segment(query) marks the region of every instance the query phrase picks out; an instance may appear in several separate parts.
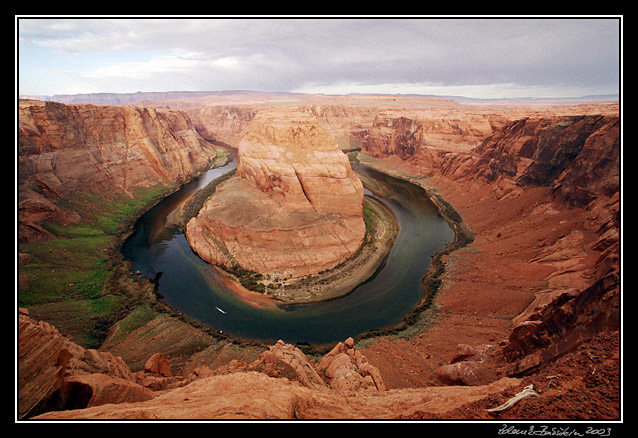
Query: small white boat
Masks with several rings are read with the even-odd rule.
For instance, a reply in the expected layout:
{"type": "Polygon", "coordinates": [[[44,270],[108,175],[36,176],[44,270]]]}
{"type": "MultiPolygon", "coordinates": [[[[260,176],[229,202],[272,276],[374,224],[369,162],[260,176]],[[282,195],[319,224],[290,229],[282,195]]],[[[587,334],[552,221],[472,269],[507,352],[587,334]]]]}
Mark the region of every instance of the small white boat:
{"type": "Polygon", "coordinates": [[[215,307],[218,311],[224,314],[226,314],[228,313],[224,311],[220,308],[219,307],[215,307]]]}

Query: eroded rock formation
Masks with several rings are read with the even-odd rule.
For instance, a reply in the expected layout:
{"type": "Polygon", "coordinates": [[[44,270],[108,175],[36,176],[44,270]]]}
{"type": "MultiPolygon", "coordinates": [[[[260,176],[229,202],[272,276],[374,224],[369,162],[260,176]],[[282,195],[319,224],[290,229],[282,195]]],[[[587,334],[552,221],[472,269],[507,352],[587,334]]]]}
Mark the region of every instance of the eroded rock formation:
{"type": "Polygon", "coordinates": [[[195,251],[208,262],[232,268],[235,264],[245,269],[277,277],[297,277],[322,271],[333,267],[356,253],[363,241],[365,230],[362,210],[363,200],[363,186],[351,168],[347,157],[336,145],[333,139],[312,116],[297,112],[275,112],[261,111],[254,117],[247,132],[239,145],[237,175],[223,184],[205,204],[198,215],[189,222],[186,229],[187,238],[195,251]]]}
{"type": "Polygon", "coordinates": [[[19,391],[17,418],[26,418],[51,410],[89,407],[109,403],[131,402],[148,400],[156,396],[152,391],[136,383],[135,375],[121,358],[92,349],[85,349],[63,337],[56,328],[45,322],[32,319],[26,310],[20,308],[18,323],[18,353],[19,365],[17,370],[19,391]]]}
{"type": "Polygon", "coordinates": [[[184,182],[193,176],[215,157],[215,147],[201,138],[184,113],[150,108],[121,106],[67,105],[53,102],[29,101],[21,100],[19,104],[18,145],[18,174],[20,237],[22,241],[34,241],[49,237],[40,224],[54,217],[65,223],[79,220],[72,213],[57,206],[57,200],[72,197],[79,192],[90,192],[98,196],[120,194],[131,197],[136,188],[163,184],[184,182]]]}
{"type": "Polygon", "coordinates": [[[198,133],[204,138],[219,141],[232,146],[237,147],[249,126],[257,111],[253,106],[243,106],[236,105],[224,106],[214,105],[216,106],[206,106],[192,110],[187,111],[193,121],[193,124],[198,133]]]}
{"type": "Polygon", "coordinates": [[[101,418],[240,418],[293,418],[313,406],[321,406],[323,396],[332,403],[338,403],[339,395],[351,397],[362,391],[386,391],[382,379],[377,369],[355,348],[351,338],[339,344],[317,364],[313,363],[298,348],[280,341],[271,346],[252,363],[234,361],[216,370],[200,367],[186,376],[173,376],[167,359],[159,352],[149,358],[143,370],[133,373],[120,357],[115,357],[111,353],[82,348],[62,336],[55,328],[44,322],[33,320],[25,309],[19,309],[19,391],[18,418],[77,418],[92,418],[91,409],[102,407],[97,416],[101,418]],[[192,400],[191,406],[179,408],[166,400],[162,394],[182,395],[182,402],[192,400]],[[159,398],[162,402],[158,405],[143,403],[159,398]],[[305,399],[310,405],[294,406],[305,399]],[[214,393],[220,391],[217,401],[214,393]]]}
{"type": "Polygon", "coordinates": [[[394,111],[381,113],[376,116],[371,130],[364,143],[363,151],[373,156],[396,155],[403,159],[411,158],[428,149],[434,149],[438,151],[468,151],[479,145],[485,137],[492,133],[491,119],[497,117],[493,115],[469,114],[447,118],[428,113],[422,115],[403,112],[394,111]]]}

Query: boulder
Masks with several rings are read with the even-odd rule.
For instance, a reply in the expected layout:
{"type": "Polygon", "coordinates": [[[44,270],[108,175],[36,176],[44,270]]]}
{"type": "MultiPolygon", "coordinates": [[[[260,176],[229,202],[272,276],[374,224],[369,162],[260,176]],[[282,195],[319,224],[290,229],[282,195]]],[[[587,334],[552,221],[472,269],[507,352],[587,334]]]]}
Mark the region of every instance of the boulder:
{"type": "Polygon", "coordinates": [[[112,403],[130,403],[146,401],[155,397],[156,395],[153,391],[136,383],[125,379],[112,377],[105,374],[95,373],[72,376],[66,379],[65,398],[66,398],[65,409],[72,409],[85,408],[112,403]]]}
{"type": "Polygon", "coordinates": [[[302,351],[296,347],[279,340],[275,345],[271,346],[254,361],[247,366],[247,370],[260,372],[272,377],[283,377],[292,381],[296,381],[309,388],[325,388],[326,385],[302,351]]]}
{"type": "Polygon", "coordinates": [[[351,337],[342,342],[338,343],[331,351],[320,360],[316,367],[317,370],[331,388],[356,391],[361,390],[373,390],[384,391],[385,387],[379,371],[376,367],[370,364],[362,353],[354,348],[354,341],[351,337]]]}
{"type": "Polygon", "coordinates": [[[465,344],[457,344],[457,352],[449,364],[441,366],[434,371],[435,376],[443,383],[447,385],[459,385],[474,386],[484,384],[489,373],[488,368],[488,364],[490,357],[490,352],[492,345],[486,344],[477,346],[473,346],[465,344]]]}
{"type": "Polygon", "coordinates": [[[435,374],[440,380],[449,385],[477,385],[479,381],[477,374],[480,364],[475,361],[463,361],[441,366],[435,370],[435,374]]]}
{"type": "Polygon", "coordinates": [[[149,358],[144,367],[144,371],[152,374],[164,377],[172,377],[172,373],[170,367],[169,361],[160,353],[155,353],[149,358]]]}

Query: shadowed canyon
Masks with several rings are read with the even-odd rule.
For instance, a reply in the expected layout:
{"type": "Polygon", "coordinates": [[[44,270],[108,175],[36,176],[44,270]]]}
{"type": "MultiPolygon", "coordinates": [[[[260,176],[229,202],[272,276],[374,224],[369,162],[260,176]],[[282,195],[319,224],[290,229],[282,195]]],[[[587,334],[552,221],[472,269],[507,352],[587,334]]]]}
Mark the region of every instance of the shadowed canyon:
{"type": "MultiPolygon", "coordinates": [[[[18,105],[17,204],[17,416],[18,420],[325,419],[366,420],[619,420],[621,413],[621,131],[619,102],[566,100],[466,101],[420,96],[350,95],[344,96],[274,93],[187,93],[67,96],[65,101],[20,100],[18,105]],[[139,217],[164,202],[171,204],[170,214],[157,216],[161,227],[150,232],[165,247],[167,227],[184,236],[189,257],[215,269],[229,292],[258,309],[329,300],[333,305],[383,268],[400,228],[396,215],[366,193],[375,189],[359,168],[380,172],[416,189],[435,206],[453,237],[442,241],[428,260],[414,260],[427,271],[420,281],[421,295],[399,324],[351,334],[328,344],[244,341],[171,307],[162,296],[163,273],[148,277],[134,269],[121,248],[140,226],[139,217]],[[236,160],[236,169],[185,190],[194,179],[236,160]],[[171,201],[178,190],[188,195],[171,201]]],[[[218,317],[233,316],[220,307],[218,317]]]]}

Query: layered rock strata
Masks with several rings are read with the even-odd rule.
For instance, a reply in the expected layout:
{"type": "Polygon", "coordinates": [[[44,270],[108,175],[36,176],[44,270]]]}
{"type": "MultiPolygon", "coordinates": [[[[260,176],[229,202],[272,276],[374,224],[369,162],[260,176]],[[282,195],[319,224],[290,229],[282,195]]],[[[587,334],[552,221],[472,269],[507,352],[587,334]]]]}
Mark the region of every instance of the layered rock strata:
{"type": "Polygon", "coordinates": [[[193,122],[195,128],[202,137],[207,139],[219,141],[236,148],[240,142],[257,111],[254,107],[250,106],[232,105],[227,106],[215,105],[210,105],[199,108],[186,110],[193,122]]]}
{"type": "Polygon", "coordinates": [[[500,117],[490,114],[482,114],[478,113],[456,114],[451,117],[446,117],[431,111],[422,114],[403,111],[383,111],[376,116],[362,147],[362,151],[372,156],[379,157],[393,155],[406,159],[425,154],[434,150],[440,152],[444,151],[467,152],[480,144],[484,138],[493,132],[493,123],[500,121],[500,117]]]}
{"type": "MultiPolygon", "coordinates": [[[[386,167],[431,177],[419,182],[451,203],[476,235],[471,249],[457,251],[444,259],[448,268],[447,280],[439,294],[438,307],[451,316],[423,338],[434,338],[439,330],[449,336],[455,329],[463,332],[458,339],[466,341],[468,330],[475,330],[474,341],[488,341],[495,344],[492,353],[508,375],[523,375],[537,370],[601,332],[617,330],[620,318],[620,144],[619,117],[611,113],[520,118],[506,123],[485,138],[480,145],[466,152],[436,150],[430,154],[424,154],[426,140],[417,142],[411,152],[400,158],[390,152],[376,154],[386,167]],[[491,329],[459,328],[459,320],[468,316],[478,324],[500,326],[498,314],[511,314],[512,326],[491,329]],[[498,341],[497,335],[487,335],[491,330],[507,332],[506,340],[498,341]]],[[[464,372],[471,370],[474,375],[488,362],[447,363],[438,373],[444,381],[473,382],[464,372]]],[[[399,138],[408,124],[404,121],[396,124],[398,131],[391,138],[399,138]]],[[[370,141],[368,150],[380,150],[370,141]]]]}
{"type": "Polygon", "coordinates": [[[216,153],[215,147],[201,138],[184,112],[125,106],[68,105],[52,102],[20,100],[19,104],[18,143],[18,178],[20,234],[22,240],[31,241],[46,238],[46,233],[39,225],[55,216],[63,220],[66,212],[57,205],[57,201],[81,192],[90,192],[98,196],[120,194],[131,196],[135,188],[186,181],[209,163],[216,153]]]}
{"type": "Polygon", "coordinates": [[[263,111],[256,114],[239,146],[236,176],[225,182],[205,204],[198,215],[187,224],[186,235],[193,249],[204,259],[211,263],[231,268],[235,266],[280,278],[293,278],[315,273],[331,268],[355,254],[363,242],[365,231],[362,209],[363,201],[363,186],[351,168],[347,156],[340,151],[333,139],[312,116],[296,112],[273,112],[263,111]]]}
{"type": "Polygon", "coordinates": [[[18,373],[18,391],[17,418],[27,418],[46,411],[73,408],[81,408],[109,403],[131,402],[148,400],[156,397],[153,392],[137,383],[135,375],[121,358],[92,349],[84,349],[61,335],[56,328],[45,322],[32,319],[25,309],[19,309],[18,330],[18,356],[19,360],[18,373]]]}

